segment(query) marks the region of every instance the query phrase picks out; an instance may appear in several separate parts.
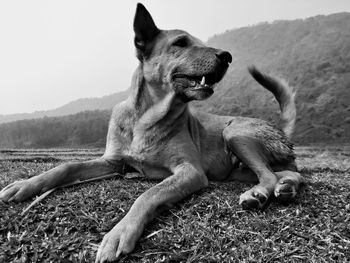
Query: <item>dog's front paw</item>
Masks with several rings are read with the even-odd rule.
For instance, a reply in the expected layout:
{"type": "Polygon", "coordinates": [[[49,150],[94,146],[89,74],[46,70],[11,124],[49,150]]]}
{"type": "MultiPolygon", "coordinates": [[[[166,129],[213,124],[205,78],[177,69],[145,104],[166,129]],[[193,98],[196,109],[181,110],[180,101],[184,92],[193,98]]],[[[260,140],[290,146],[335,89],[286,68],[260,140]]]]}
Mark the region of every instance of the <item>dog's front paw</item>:
{"type": "Polygon", "coordinates": [[[242,207],[244,209],[260,209],[264,208],[270,195],[269,191],[264,187],[259,185],[256,185],[251,189],[245,192],[240,196],[239,203],[242,207]]]}
{"type": "Polygon", "coordinates": [[[30,179],[19,181],[14,182],[5,187],[0,193],[0,200],[7,202],[13,201],[18,202],[24,201],[26,199],[30,197],[40,193],[42,189],[41,185],[34,180],[36,179],[31,178],[30,179]]]}
{"type": "Polygon", "coordinates": [[[127,254],[131,252],[134,248],[137,241],[142,233],[142,228],[132,223],[128,222],[129,221],[124,219],[118,223],[110,232],[105,235],[100,246],[99,247],[96,258],[96,263],[115,262],[119,259],[122,254],[127,254]]]}

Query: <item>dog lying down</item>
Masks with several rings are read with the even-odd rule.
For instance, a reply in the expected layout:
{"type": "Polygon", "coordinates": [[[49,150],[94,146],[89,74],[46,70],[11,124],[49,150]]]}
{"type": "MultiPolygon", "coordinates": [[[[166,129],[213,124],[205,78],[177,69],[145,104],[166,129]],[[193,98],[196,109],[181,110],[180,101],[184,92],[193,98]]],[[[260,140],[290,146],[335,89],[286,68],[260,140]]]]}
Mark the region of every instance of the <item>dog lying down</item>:
{"type": "Polygon", "coordinates": [[[159,30],[149,13],[142,4],[138,4],[134,21],[135,39],[134,43],[139,64],[132,78],[131,94],[128,99],[114,107],[110,121],[105,152],[102,157],[91,161],[67,163],[26,180],[14,182],[3,189],[0,194],[0,199],[4,201],[22,201],[38,194],[64,185],[100,179],[114,173],[124,174],[136,171],[149,178],[158,179],[162,181],[141,195],[137,199],[123,219],[108,233],[104,237],[97,253],[96,262],[108,262],[117,260],[120,256],[133,250],[145,227],[157,214],[187,196],[207,186],[209,180],[223,181],[239,180],[258,183],[239,197],[239,202],[244,209],[264,208],[269,198],[273,196],[286,202],[293,200],[303,180],[297,170],[292,144],[289,140],[294,128],[296,113],[294,99],[295,91],[282,81],[262,73],[255,66],[248,69],[254,79],[264,87],[273,93],[279,103],[281,111],[281,127],[277,128],[260,119],[216,115],[195,111],[188,106],[191,100],[204,100],[211,96],[217,83],[222,79],[232,59],[230,53],[204,45],[200,40],[181,30],[159,30]]]}

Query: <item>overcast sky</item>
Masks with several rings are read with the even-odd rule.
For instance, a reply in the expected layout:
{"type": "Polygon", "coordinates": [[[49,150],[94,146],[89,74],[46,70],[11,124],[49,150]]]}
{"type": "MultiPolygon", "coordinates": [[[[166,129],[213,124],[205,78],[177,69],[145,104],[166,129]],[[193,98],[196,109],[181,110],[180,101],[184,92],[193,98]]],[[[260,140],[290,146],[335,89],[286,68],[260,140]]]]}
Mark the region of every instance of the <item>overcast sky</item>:
{"type": "Polygon", "coordinates": [[[73,100],[86,97],[99,97],[127,89],[130,84],[131,75],[137,63],[134,53],[132,23],[137,2],[142,2],[150,12],[159,28],[168,29],[179,28],[187,31],[205,41],[212,35],[231,29],[266,21],[302,18],[323,14],[350,11],[350,0],[210,0],[158,0],[140,1],[126,0],[122,1],[110,0],[61,0],[57,1],[37,0],[0,0],[0,114],[30,112],[55,108],[73,100]]]}

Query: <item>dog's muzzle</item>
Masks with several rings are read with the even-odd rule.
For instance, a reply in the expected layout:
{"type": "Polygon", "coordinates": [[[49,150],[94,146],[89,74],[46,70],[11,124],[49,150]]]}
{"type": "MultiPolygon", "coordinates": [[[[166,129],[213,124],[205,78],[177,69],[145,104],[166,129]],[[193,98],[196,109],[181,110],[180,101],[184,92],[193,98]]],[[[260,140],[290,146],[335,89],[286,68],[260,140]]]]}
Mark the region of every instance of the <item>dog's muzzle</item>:
{"type": "Polygon", "coordinates": [[[214,85],[221,80],[225,73],[229,65],[232,61],[232,57],[230,53],[226,51],[217,50],[214,57],[211,58],[211,60],[207,61],[204,58],[200,63],[196,63],[198,68],[193,72],[189,73],[181,72],[174,73],[172,77],[172,81],[179,83],[183,86],[190,88],[192,90],[205,90],[212,89],[214,85]],[[208,69],[208,64],[210,66],[208,69]]]}

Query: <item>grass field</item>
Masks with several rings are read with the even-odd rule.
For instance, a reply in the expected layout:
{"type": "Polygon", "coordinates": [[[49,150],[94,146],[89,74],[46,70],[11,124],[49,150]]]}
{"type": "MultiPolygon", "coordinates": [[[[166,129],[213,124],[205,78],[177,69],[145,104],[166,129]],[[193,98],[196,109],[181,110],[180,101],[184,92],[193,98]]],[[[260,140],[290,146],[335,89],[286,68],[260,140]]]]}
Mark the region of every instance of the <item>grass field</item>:
{"type": "MultiPolygon", "coordinates": [[[[252,186],[235,182],[227,183],[211,183],[208,188],[179,203],[171,210],[163,214],[147,227],[134,252],[120,261],[123,262],[350,262],[350,147],[297,147],[298,165],[308,184],[292,204],[284,205],[273,201],[265,211],[259,212],[243,211],[238,204],[239,194],[252,186]]],[[[22,210],[29,205],[30,201],[19,204],[0,202],[0,262],[92,262],[104,234],[110,230],[125,214],[137,197],[156,182],[143,179],[126,179],[117,178],[107,181],[95,182],[56,191],[31,209],[23,218],[20,214],[22,210]]],[[[85,160],[100,156],[102,152],[98,150],[1,150],[0,155],[0,188],[15,180],[27,178],[44,171],[68,160],[85,160]]]]}

